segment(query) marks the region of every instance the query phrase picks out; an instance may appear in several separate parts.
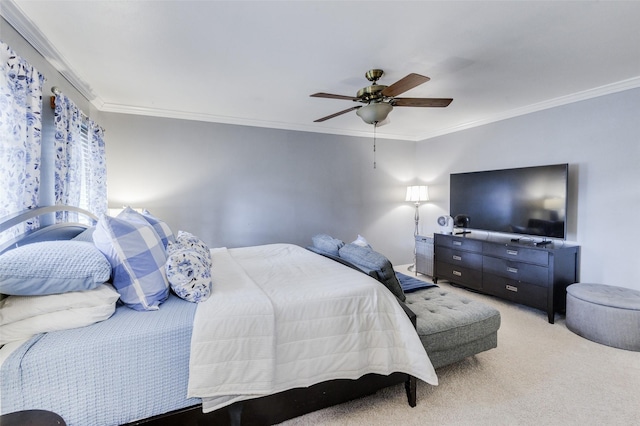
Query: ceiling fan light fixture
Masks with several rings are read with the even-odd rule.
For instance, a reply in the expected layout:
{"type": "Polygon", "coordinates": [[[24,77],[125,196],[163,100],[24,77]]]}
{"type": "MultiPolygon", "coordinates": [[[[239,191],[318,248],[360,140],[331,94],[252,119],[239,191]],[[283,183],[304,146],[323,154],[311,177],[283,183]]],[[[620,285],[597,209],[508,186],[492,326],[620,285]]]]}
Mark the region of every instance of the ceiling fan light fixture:
{"type": "Polygon", "coordinates": [[[369,124],[375,124],[384,121],[393,108],[389,103],[383,102],[374,102],[376,103],[371,103],[358,109],[355,113],[365,122],[369,124]]]}

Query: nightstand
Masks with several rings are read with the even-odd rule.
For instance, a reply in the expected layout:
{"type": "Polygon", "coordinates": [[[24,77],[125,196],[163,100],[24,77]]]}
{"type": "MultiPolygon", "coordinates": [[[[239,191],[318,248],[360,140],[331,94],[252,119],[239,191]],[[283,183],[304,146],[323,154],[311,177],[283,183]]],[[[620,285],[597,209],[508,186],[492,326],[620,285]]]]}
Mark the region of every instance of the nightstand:
{"type": "Polygon", "coordinates": [[[25,410],[6,414],[0,415],[0,425],[5,426],[66,426],[66,424],[62,417],[52,412],[44,410],[25,410]]]}
{"type": "Polygon", "coordinates": [[[417,235],[415,238],[415,248],[416,256],[415,272],[429,276],[433,276],[433,264],[434,242],[433,237],[423,236],[417,235]]]}

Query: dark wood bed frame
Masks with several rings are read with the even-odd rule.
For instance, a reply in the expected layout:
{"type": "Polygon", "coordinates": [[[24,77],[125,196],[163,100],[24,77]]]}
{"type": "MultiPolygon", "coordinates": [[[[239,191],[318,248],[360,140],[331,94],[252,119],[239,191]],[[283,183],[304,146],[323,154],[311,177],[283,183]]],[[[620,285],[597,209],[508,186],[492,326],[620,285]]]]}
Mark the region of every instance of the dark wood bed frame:
{"type": "MultiPolygon", "coordinates": [[[[417,379],[405,373],[397,372],[387,376],[376,374],[367,374],[356,380],[340,379],[324,382],[305,388],[296,388],[266,396],[235,403],[227,407],[205,414],[200,404],[133,422],[128,425],[171,426],[178,424],[185,426],[208,425],[269,425],[282,422],[308,413],[373,394],[383,388],[404,383],[409,405],[415,408],[417,379]]],[[[55,224],[51,220],[44,220],[45,226],[18,237],[0,247],[0,253],[20,244],[56,239],[61,240],[71,239],[88,227],[80,223],[69,223],[55,224]]],[[[0,232],[32,218],[55,214],[58,211],[71,211],[80,213],[95,222],[98,218],[89,212],[75,207],[65,206],[50,206],[38,208],[0,219],[0,232]]],[[[416,315],[403,303],[398,301],[416,327],[416,315]]]]}
{"type": "Polygon", "coordinates": [[[236,403],[230,406],[207,414],[203,413],[201,405],[191,407],[131,423],[133,425],[173,426],[177,424],[184,426],[225,425],[271,425],[325,408],[370,395],[383,388],[399,384],[404,382],[406,387],[410,405],[415,407],[416,379],[403,373],[394,373],[388,376],[369,374],[355,380],[340,379],[320,383],[307,388],[297,388],[267,396],[236,403]]]}

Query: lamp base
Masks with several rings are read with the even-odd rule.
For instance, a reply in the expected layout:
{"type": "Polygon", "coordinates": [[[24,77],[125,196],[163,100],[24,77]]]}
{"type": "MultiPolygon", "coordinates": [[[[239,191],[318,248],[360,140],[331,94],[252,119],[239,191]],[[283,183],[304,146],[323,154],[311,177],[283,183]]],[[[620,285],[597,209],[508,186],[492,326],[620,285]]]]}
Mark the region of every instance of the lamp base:
{"type": "Polygon", "coordinates": [[[414,272],[415,276],[419,275],[418,274],[415,263],[410,265],[407,268],[408,271],[413,272],[414,272]]]}

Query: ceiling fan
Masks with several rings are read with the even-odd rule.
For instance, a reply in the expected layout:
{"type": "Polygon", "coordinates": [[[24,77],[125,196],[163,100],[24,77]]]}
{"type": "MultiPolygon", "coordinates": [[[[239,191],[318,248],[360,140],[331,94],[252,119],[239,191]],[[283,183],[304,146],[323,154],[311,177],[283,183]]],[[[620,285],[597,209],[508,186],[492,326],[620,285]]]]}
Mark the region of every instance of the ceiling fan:
{"type": "Polygon", "coordinates": [[[395,97],[430,80],[428,77],[413,73],[408,75],[389,86],[376,84],[384,73],[382,69],[371,69],[364,75],[372,84],[359,90],[355,97],[325,93],[316,93],[309,96],[313,97],[348,100],[365,104],[352,107],[313,121],[322,122],[357,109],[356,114],[362,118],[366,123],[376,125],[384,120],[393,109],[393,107],[446,107],[454,100],[450,98],[403,98],[395,97]]]}

